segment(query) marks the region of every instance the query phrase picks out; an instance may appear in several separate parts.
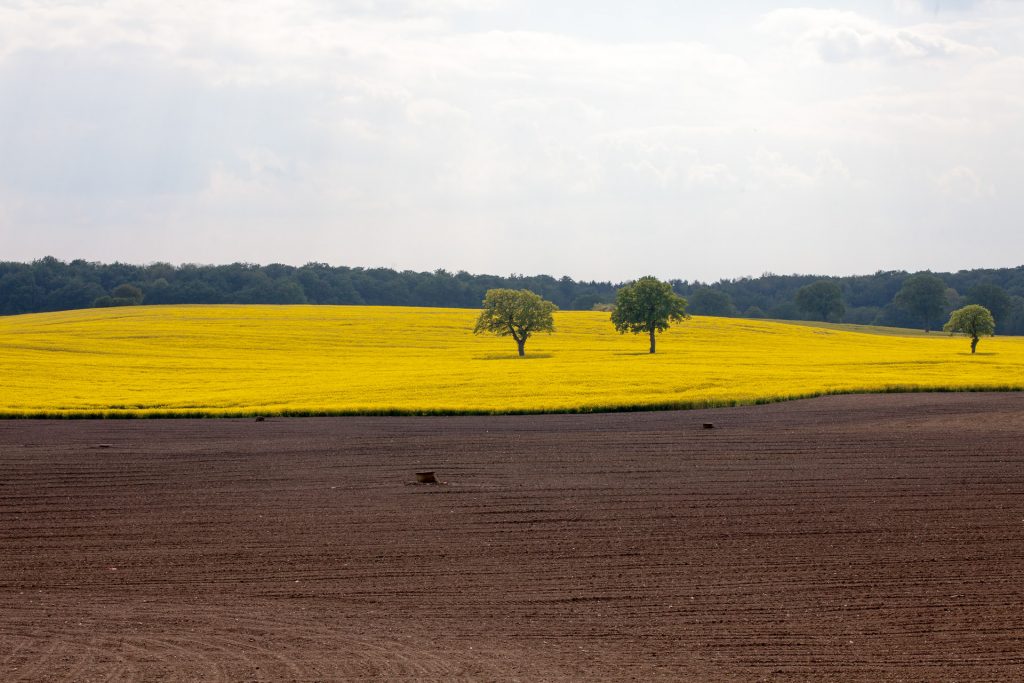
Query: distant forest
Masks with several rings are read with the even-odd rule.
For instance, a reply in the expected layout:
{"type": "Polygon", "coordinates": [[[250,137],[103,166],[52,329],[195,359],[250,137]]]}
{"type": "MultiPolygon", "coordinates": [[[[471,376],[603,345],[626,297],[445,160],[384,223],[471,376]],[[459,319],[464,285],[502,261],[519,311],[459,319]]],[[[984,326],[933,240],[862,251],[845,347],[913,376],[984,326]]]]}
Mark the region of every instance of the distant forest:
{"type": "MultiPolygon", "coordinates": [[[[30,263],[0,262],[0,314],[5,315],[117,305],[150,304],[349,304],[479,308],[486,291],[492,288],[529,289],[567,310],[589,310],[613,303],[619,283],[575,280],[565,277],[511,275],[506,277],[439,270],[432,272],[397,271],[385,268],[361,268],[312,263],[297,267],[279,264],[181,265],[158,263],[143,266],[118,263],[106,264],[76,260],[69,263],[48,257],[30,263]]],[[[921,321],[894,301],[909,273],[902,271],[884,271],[870,275],[839,277],[770,274],[708,283],[676,279],[670,281],[676,292],[689,300],[689,312],[694,314],[777,319],[815,319],[814,315],[796,305],[800,288],[823,280],[834,283],[840,288],[843,313],[831,319],[851,323],[920,328],[921,321]]],[[[998,334],[1024,334],[1024,266],[1015,268],[964,270],[953,273],[934,273],[946,286],[947,312],[971,302],[989,306],[996,318],[998,334]]]]}

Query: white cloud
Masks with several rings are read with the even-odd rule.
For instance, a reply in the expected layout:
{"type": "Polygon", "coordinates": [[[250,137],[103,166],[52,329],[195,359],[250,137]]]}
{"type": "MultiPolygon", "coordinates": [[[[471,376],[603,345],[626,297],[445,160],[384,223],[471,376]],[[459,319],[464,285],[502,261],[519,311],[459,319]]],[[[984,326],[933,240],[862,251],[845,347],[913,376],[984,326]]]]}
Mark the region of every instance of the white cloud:
{"type": "Polygon", "coordinates": [[[817,182],[816,177],[797,166],[784,160],[781,154],[772,152],[762,147],[756,150],[749,163],[753,178],[764,182],[770,186],[785,188],[808,188],[814,186],[817,182]]]}
{"type": "Polygon", "coordinates": [[[940,193],[948,198],[960,201],[976,201],[988,197],[994,196],[995,192],[993,188],[982,180],[974,170],[965,166],[957,166],[946,171],[937,177],[935,182],[940,193]]]}
{"type": "Polygon", "coordinates": [[[687,182],[693,186],[708,188],[721,188],[735,185],[738,181],[737,177],[725,163],[700,164],[696,162],[687,169],[687,182]]]}
{"type": "Polygon", "coordinates": [[[890,26],[856,13],[847,11],[811,9],[784,9],[771,12],[758,24],[761,33],[780,37],[792,43],[796,48],[825,62],[839,63],[866,60],[894,63],[928,59],[985,57],[995,55],[990,48],[962,43],[943,35],[941,26],[923,25],[904,27],[890,26]]]}
{"type": "Polygon", "coordinates": [[[415,99],[406,106],[406,111],[410,121],[417,125],[449,125],[465,121],[471,117],[465,110],[438,99],[432,98],[415,99]]]}
{"type": "Polygon", "coordinates": [[[941,13],[953,13],[969,11],[985,5],[996,4],[986,0],[894,0],[894,5],[898,12],[911,15],[927,14],[937,16],[941,13]]]}

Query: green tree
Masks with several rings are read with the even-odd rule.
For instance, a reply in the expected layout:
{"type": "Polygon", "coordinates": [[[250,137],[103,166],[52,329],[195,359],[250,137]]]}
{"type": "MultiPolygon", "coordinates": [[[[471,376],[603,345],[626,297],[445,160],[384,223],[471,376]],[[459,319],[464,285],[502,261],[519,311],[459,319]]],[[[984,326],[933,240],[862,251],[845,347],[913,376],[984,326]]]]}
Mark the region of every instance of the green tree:
{"type": "Polygon", "coordinates": [[[737,314],[736,308],[729,294],[709,287],[702,287],[691,294],[688,301],[690,313],[697,315],[720,316],[730,317],[737,314]]]}
{"type": "Polygon", "coordinates": [[[842,295],[839,285],[829,280],[820,280],[800,288],[796,293],[795,302],[800,309],[809,314],[819,316],[824,322],[834,317],[838,321],[846,311],[842,301],[842,295]]]}
{"type": "Polygon", "coordinates": [[[650,340],[650,354],[656,353],[656,332],[661,332],[669,328],[672,322],[681,321],[689,317],[686,313],[687,300],[674,293],[670,284],[662,282],[651,276],[645,276],[633,283],[618,290],[615,305],[611,318],[616,330],[622,333],[630,332],[635,334],[648,333],[650,340]]]}
{"type": "Polygon", "coordinates": [[[1000,320],[1002,325],[1012,308],[1012,300],[1005,290],[997,285],[990,282],[981,282],[967,291],[967,303],[982,305],[990,311],[994,319],[1000,320]]]}
{"type": "Polygon", "coordinates": [[[36,311],[45,294],[45,289],[39,286],[33,273],[29,266],[22,266],[0,278],[0,314],[16,314],[36,311]]]}
{"type": "Polygon", "coordinates": [[[929,332],[931,328],[931,323],[942,314],[948,304],[946,286],[942,279],[929,272],[922,272],[908,276],[904,281],[902,287],[893,299],[896,306],[903,309],[923,322],[924,332],[929,332]]]}
{"type": "Polygon", "coordinates": [[[995,329],[995,321],[990,311],[983,306],[972,304],[959,309],[952,312],[949,320],[942,329],[952,334],[961,333],[971,337],[971,354],[975,353],[980,335],[994,335],[995,329]]]}
{"type": "Polygon", "coordinates": [[[742,317],[749,318],[765,318],[765,313],[762,309],[755,305],[751,305],[743,312],[742,317]]]}
{"type": "Polygon", "coordinates": [[[113,305],[137,305],[141,303],[143,299],[143,293],[139,287],[131,284],[125,283],[114,288],[112,292],[112,297],[115,302],[113,305]]]}
{"type": "Polygon", "coordinates": [[[595,305],[607,303],[607,300],[598,294],[589,292],[581,295],[572,300],[571,307],[574,310],[594,310],[595,305]]]}
{"type": "Polygon", "coordinates": [[[511,336],[516,341],[520,358],[525,356],[525,343],[530,336],[537,332],[554,332],[553,312],[558,310],[557,306],[529,290],[491,289],[486,292],[483,302],[484,309],[477,320],[473,334],[491,333],[501,336],[511,336]]]}
{"type": "Polygon", "coordinates": [[[137,286],[125,283],[115,287],[111,296],[104,295],[97,298],[92,302],[93,307],[110,307],[139,305],[143,299],[143,292],[137,286]]]}

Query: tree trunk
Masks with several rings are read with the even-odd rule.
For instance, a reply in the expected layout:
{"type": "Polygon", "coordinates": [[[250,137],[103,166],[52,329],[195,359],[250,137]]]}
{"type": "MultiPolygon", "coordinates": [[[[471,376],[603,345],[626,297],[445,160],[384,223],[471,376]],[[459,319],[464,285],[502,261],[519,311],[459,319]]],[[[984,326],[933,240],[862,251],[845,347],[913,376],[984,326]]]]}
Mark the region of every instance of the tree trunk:
{"type": "Polygon", "coordinates": [[[521,340],[517,339],[516,340],[518,348],[518,354],[521,358],[525,356],[525,344],[526,340],[524,339],[521,340]]]}
{"type": "Polygon", "coordinates": [[[979,341],[979,337],[973,337],[971,341],[971,353],[974,354],[976,350],[976,347],[979,341]]]}
{"type": "Polygon", "coordinates": [[[656,350],[656,339],[655,335],[656,333],[654,328],[650,328],[650,354],[654,354],[656,350]]]}

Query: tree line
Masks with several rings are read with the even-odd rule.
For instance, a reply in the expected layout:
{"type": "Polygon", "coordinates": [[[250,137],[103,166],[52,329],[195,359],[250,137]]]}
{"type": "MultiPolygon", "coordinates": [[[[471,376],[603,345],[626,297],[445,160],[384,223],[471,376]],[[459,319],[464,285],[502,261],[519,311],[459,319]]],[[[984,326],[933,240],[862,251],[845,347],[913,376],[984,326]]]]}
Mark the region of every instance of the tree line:
{"type": "MultiPolygon", "coordinates": [[[[260,265],[239,262],[229,265],[100,263],[81,260],[66,262],[49,256],[29,263],[0,261],[0,315],[75,309],[109,305],[194,303],[347,304],[477,308],[489,289],[528,289],[565,310],[611,309],[623,284],[606,281],[576,281],[569,277],[476,275],[439,269],[432,272],[398,271],[387,268],[361,268],[312,263],[299,267],[280,264],[260,265]]],[[[911,275],[932,275],[942,283],[943,302],[928,324],[937,326],[952,311],[970,303],[987,307],[998,320],[1001,334],[1024,334],[1024,265],[1018,268],[962,270],[955,273],[912,274],[905,271],[881,271],[871,275],[836,277],[765,274],[761,276],[706,282],[675,279],[668,281],[675,293],[688,299],[691,314],[776,319],[824,319],[840,322],[906,327],[923,326],[920,315],[905,297],[897,297],[911,275]],[[798,296],[801,290],[813,286],[812,290],[798,296]],[[838,303],[832,296],[838,288],[838,303]]]]}
{"type": "Polygon", "coordinates": [[[712,284],[673,281],[674,289],[688,298],[693,314],[798,320],[812,319],[855,324],[935,329],[955,310],[970,304],[980,305],[988,309],[999,322],[999,334],[1024,334],[1024,266],[1014,268],[961,270],[955,273],[930,272],[880,271],[870,275],[835,277],[766,274],[760,277],[718,281],[712,284]]]}

